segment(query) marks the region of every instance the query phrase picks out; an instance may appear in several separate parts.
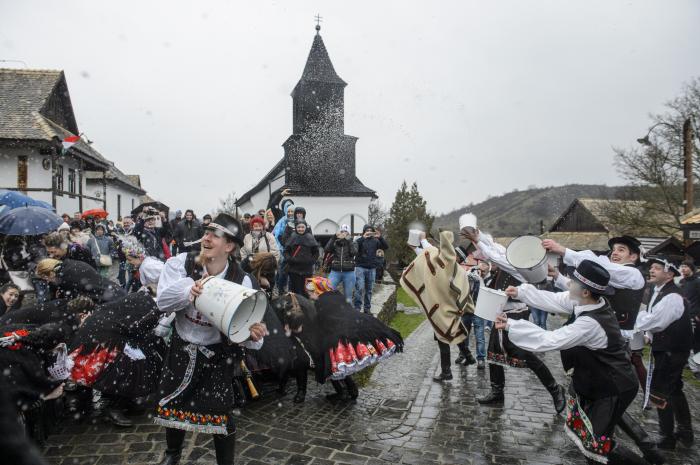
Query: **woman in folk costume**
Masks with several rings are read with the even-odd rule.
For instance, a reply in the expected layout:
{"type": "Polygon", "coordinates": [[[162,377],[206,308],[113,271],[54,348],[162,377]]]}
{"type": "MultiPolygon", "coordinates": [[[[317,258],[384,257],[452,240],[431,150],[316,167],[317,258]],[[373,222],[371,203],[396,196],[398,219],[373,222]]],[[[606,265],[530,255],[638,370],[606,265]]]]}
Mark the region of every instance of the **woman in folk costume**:
{"type": "MultiPolygon", "coordinates": [[[[480,403],[488,405],[504,403],[505,375],[504,366],[520,368],[529,368],[536,376],[552,397],[554,408],[557,413],[562,412],[566,406],[565,391],[563,387],[557,383],[548,367],[536,356],[531,352],[512,344],[509,339],[508,334],[502,331],[492,331],[489,338],[488,349],[489,372],[491,387],[491,392],[487,395],[476,400],[480,403]]],[[[503,291],[509,286],[518,285],[526,280],[506,259],[506,249],[499,244],[495,243],[490,235],[482,233],[476,228],[465,227],[460,231],[460,235],[474,244],[480,257],[498,265],[498,271],[488,287],[503,291]]],[[[504,308],[505,312],[509,314],[509,318],[527,320],[529,316],[529,311],[527,305],[517,299],[510,297],[504,308]]]]}
{"type": "Polygon", "coordinates": [[[612,294],[615,290],[609,287],[610,275],[599,263],[584,259],[578,266],[572,276],[569,292],[557,293],[540,290],[528,283],[506,289],[507,294],[537,308],[547,308],[550,301],[558,301],[559,307],[569,309],[571,317],[566,325],[554,331],[547,331],[526,320],[508,318],[507,314],[500,315],[494,327],[499,330],[506,330],[512,343],[528,351],[537,352],[560,350],[564,370],[573,371],[565,428],[568,435],[588,459],[596,462],[613,464],[646,464],[647,462],[613,438],[615,427],[629,405],[635,398],[639,385],[629,359],[626,340],[622,335],[615,313],[603,296],[612,294]]]}
{"type": "Polygon", "coordinates": [[[37,276],[49,283],[59,297],[73,298],[82,295],[87,296],[97,303],[104,303],[124,297],[127,293],[119,284],[100,275],[98,271],[83,262],[68,259],[62,260],[47,258],[40,261],[37,266],[37,276]]]}
{"type": "Polygon", "coordinates": [[[234,406],[233,380],[235,368],[243,356],[243,347],[256,350],[262,346],[266,329],[264,324],[256,323],[250,326],[250,339],[240,346],[229,342],[228,338],[201,313],[194,306],[195,299],[203,293],[205,278],[223,279],[250,288],[258,288],[256,280],[242,270],[234,257],[237,248],[243,244],[242,226],[235,218],[222,213],[206,226],[199,254],[182,253],[168,260],[159,280],[157,295],[157,304],[162,312],[176,312],[174,328],[158,391],[160,396],[156,411],[155,422],[166,427],[166,453],[161,465],[174,465],[180,462],[186,431],[213,434],[217,465],[232,465],[234,460],[235,436],[236,428],[230,413],[234,406]]]}
{"type": "Polygon", "coordinates": [[[635,331],[645,331],[647,336],[651,341],[651,357],[650,362],[651,382],[647,381],[647,399],[657,408],[661,437],[658,447],[665,450],[674,450],[677,441],[688,448],[693,444],[694,436],[688,402],[683,391],[682,373],[692,346],[692,327],[687,303],[683,298],[680,288],[674,283],[674,278],[680,275],[678,266],[666,257],[650,257],[649,283],[653,285],[653,291],[645,311],[639,312],[635,326],[635,331]]]}
{"type": "Polygon", "coordinates": [[[333,288],[328,278],[314,277],[307,280],[306,287],[311,301],[291,293],[277,300],[283,307],[285,329],[295,337],[313,364],[317,382],[322,384],[330,380],[336,392],[327,396],[330,401],[344,401],[357,399],[358,389],[351,375],[390,356],[397,351],[402,351],[403,341],[399,333],[372,316],[357,312],[353,308],[345,299],[343,294],[333,288]]]}
{"type": "Polygon", "coordinates": [[[91,387],[101,393],[107,419],[117,426],[127,427],[133,424],[121,411],[133,401],[139,402],[156,391],[166,349],[164,341],[153,333],[161,316],[153,296],[145,288],[141,291],[132,293],[119,300],[99,305],[83,323],[71,342],[70,353],[73,363],[71,374],[72,380],[82,386],[91,387]]]}

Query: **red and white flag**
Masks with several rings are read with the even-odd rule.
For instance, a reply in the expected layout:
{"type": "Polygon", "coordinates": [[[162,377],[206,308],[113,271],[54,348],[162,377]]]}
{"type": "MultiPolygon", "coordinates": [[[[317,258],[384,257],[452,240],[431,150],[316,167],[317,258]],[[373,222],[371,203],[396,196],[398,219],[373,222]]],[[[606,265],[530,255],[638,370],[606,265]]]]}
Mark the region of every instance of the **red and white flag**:
{"type": "Polygon", "coordinates": [[[65,152],[78,142],[80,140],[80,136],[70,136],[65,138],[62,140],[63,150],[65,152]]]}

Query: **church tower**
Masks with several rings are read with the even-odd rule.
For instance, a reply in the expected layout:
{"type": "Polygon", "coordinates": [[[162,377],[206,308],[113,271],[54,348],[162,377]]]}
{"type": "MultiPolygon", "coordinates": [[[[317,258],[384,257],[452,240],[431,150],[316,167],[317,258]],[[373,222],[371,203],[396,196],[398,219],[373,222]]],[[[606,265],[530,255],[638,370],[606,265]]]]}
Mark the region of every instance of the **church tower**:
{"type": "Polygon", "coordinates": [[[316,25],[316,32],[308,58],[301,77],[292,92],[293,106],[293,133],[283,145],[287,170],[287,183],[293,191],[310,193],[338,195],[355,184],[355,145],[357,138],[344,134],[344,89],[347,84],[336,73],[320,33],[320,26],[316,25]]]}

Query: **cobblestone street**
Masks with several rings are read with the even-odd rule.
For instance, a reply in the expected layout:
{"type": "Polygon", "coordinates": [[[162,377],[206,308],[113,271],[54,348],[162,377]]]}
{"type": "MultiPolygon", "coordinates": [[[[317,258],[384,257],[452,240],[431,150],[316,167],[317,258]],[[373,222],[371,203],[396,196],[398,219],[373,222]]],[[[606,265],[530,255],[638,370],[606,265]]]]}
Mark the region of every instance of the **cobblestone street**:
{"type": "MultiPolygon", "coordinates": [[[[278,398],[272,393],[244,409],[238,421],[237,465],[281,464],[354,465],[404,464],[410,465],[457,464],[586,464],[578,451],[563,433],[563,417],[555,415],[549,395],[528,370],[507,369],[506,405],[502,408],[487,408],[476,403],[475,396],[488,390],[488,370],[477,371],[475,366],[452,368],[456,379],[444,385],[432,382],[432,376],[438,369],[437,347],[429,327],[424,323],[407,340],[405,353],[391,358],[377,368],[355,405],[332,405],[322,397],[331,387],[310,384],[306,402],[301,405],[292,404],[293,382],[286,397],[278,398]]],[[[136,465],[157,463],[164,451],[164,431],[144,416],[137,419],[137,426],[126,431],[103,423],[91,425],[67,425],[50,437],[44,452],[51,462],[57,464],[123,464],[136,465]]],[[[215,464],[211,439],[204,435],[190,435],[185,451],[183,464],[215,464]]],[[[700,464],[700,454],[694,449],[680,449],[678,454],[668,456],[672,464],[700,464]]],[[[565,378],[557,355],[551,352],[545,359],[560,381],[565,378]]],[[[698,387],[687,386],[686,391],[696,419],[698,411],[698,387]]],[[[656,412],[645,412],[644,419],[646,430],[654,434],[657,430],[656,412]]],[[[631,411],[639,417],[641,409],[637,401],[631,411]]]]}

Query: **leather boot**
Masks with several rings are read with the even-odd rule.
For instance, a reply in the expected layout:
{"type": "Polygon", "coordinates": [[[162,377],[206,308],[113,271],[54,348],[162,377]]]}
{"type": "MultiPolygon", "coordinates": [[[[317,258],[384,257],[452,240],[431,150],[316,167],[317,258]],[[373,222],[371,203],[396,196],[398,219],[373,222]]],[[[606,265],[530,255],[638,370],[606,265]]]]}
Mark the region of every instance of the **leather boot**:
{"type": "Polygon", "coordinates": [[[660,431],[660,441],[656,443],[658,448],[664,450],[675,450],[676,440],[674,432],[674,416],[672,408],[669,402],[665,409],[657,408],[660,431]]]}
{"type": "Polygon", "coordinates": [[[448,371],[442,371],[440,375],[433,377],[433,381],[437,382],[441,382],[448,381],[453,379],[453,376],[451,370],[446,370],[448,371]]]}
{"type": "Polygon", "coordinates": [[[616,443],[615,445],[608,455],[608,465],[650,465],[647,461],[620,443],[616,443]]]}
{"type": "Polygon", "coordinates": [[[104,411],[104,418],[108,421],[117,426],[122,427],[129,427],[133,426],[133,422],[125,416],[123,412],[117,409],[109,408],[104,411]]]}
{"type": "Polygon", "coordinates": [[[341,382],[334,380],[330,380],[336,392],[331,394],[326,395],[326,399],[332,402],[347,400],[349,399],[348,393],[345,391],[341,382]]]}
{"type": "Polygon", "coordinates": [[[186,432],[182,430],[170,428],[166,428],[166,442],[167,446],[164,458],[159,465],[178,465],[180,460],[186,432]]]}
{"type": "Polygon", "coordinates": [[[236,434],[235,432],[228,435],[214,435],[213,439],[215,450],[217,465],[234,465],[234,458],[236,434]]]}
{"type": "Polygon", "coordinates": [[[487,405],[502,404],[504,401],[504,386],[499,384],[491,383],[491,389],[490,393],[485,396],[477,398],[477,402],[483,405],[487,405]]]}
{"type": "Polygon", "coordinates": [[[680,441],[684,447],[691,447],[694,441],[694,435],[691,420],[691,415],[686,397],[682,391],[679,392],[671,397],[671,404],[676,424],[676,430],[675,435],[676,439],[680,441]]]}
{"type": "Polygon", "coordinates": [[[300,390],[302,389],[298,390],[293,400],[294,403],[302,403],[305,401],[306,391],[307,390],[300,390]]]}
{"type": "Polygon", "coordinates": [[[665,463],[665,458],[639,423],[627,413],[624,413],[617,424],[623,432],[633,440],[644,456],[645,460],[654,465],[661,465],[665,463]]]}
{"type": "Polygon", "coordinates": [[[566,396],[564,387],[557,383],[547,387],[549,392],[552,397],[555,410],[557,414],[561,413],[566,407],[566,396]]]}
{"type": "Polygon", "coordinates": [[[357,386],[353,379],[349,376],[345,378],[345,385],[347,389],[349,397],[352,400],[356,400],[359,395],[359,391],[357,386]]]}

